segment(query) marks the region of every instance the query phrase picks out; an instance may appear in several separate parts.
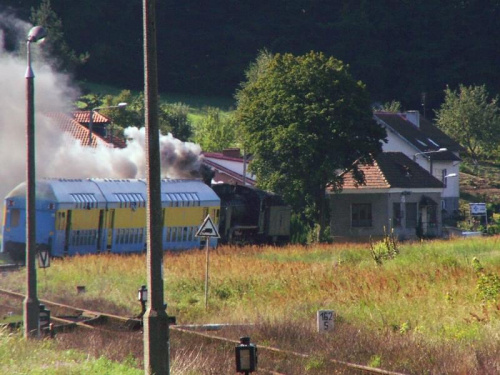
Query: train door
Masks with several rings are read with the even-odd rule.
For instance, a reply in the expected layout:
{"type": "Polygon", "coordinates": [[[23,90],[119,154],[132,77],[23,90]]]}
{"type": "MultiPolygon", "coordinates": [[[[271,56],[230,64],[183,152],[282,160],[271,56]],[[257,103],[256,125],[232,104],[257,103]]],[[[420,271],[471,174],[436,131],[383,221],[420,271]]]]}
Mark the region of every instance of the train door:
{"type": "Polygon", "coordinates": [[[115,214],[115,210],[111,208],[108,212],[106,223],[107,235],[107,251],[111,251],[112,247],[113,237],[114,228],[115,214]]]}
{"type": "Polygon", "coordinates": [[[100,210],[99,213],[98,227],[97,238],[97,253],[100,253],[102,250],[103,239],[104,219],[104,210],[100,210]]]}
{"type": "Polygon", "coordinates": [[[68,255],[70,243],[71,229],[72,220],[71,219],[72,215],[72,211],[68,210],[66,214],[65,232],[64,245],[64,249],[63,253],[64,255],[68,255]]]}

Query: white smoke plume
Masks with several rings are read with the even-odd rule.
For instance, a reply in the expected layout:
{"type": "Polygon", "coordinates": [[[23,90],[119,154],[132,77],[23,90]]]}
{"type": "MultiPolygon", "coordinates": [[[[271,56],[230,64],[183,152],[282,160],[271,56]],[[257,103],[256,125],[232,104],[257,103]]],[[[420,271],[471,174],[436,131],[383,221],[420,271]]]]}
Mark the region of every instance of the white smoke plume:
{"type": "MultiPolygon", "coordinates": [[[[36,51],[44,45],[31,44],[32,65],[35,76],[36,172],[37,178],[50,177],[79,178],[144,178],[146,162],[145,143],[145,130],[133,127],[126,129],[127,147],[123,149],[111,148],[103,146],[93,149],[83,146],[69,134],[61,131],[54,119],[43,114],[56,112],[71,113],[72,104],[79,94],[78,90],[72,85],[70,77],[53,70],[48,62],[42,61],[36,51]]],[[[26,57],[16,51],[10,53],[4,48],[7,32],[12,39],[12,34],[21,35],[14,44],[23,46],[31,25],[0,13],[0,127],[1,131],[0,144],[0,206],[8,192],[26,179],[26,84],[25,73],[27,65],[26,57]]],[[[183,178],[198,177],[201,165],[201,147],[192,143],[179,141],[169,134],[160,136],[162,177],[183,178]]]]}

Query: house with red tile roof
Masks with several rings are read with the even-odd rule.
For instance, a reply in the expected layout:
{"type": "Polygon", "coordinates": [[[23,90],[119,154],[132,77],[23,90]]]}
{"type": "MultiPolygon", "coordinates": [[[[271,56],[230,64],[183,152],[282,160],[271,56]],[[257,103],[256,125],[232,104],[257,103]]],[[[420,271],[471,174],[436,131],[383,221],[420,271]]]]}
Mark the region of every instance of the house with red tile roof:
{"type": "Polygon", "coordinates": [[[383,152],[401,152],[416,162],[432,175],[443,183],[442,197],[439,203],[445,217],[451,217],[459,211],[459,168],[461,160],[460,153],[464,151],[463,147],[422,116],[418,111],[408,111],[403,113],[375,112],[374,117],[375,121],[386,129],[388,142],[383,145],[383,152]]]}
{"type": "Polygon", "coordinates": [[[76,139],[80,141],[82,146],[89,146],[95,148],[99,146],[118,148],[122,148],[126,147],[126,141],[116,136],[105,128],[111,126],[111,119],[96,112],[94,112],[93,123],[94,123],[92,133],[90,134],[88,125],[89,121],[89,111],[77,111],[71,114],[57,113],[45,113],[46,116],[54,120],[61,130],[69,133],[76,139]]]}
{"type": "Polygon", "coordinates": [[[255,176],[247,171],[248,160],[245,160],[238,148],[224,149],[221,153],[211,152],[203,152],[203,163],[212,169],[215,174],[212,180],[215,183],[228,183],[238,185],[243,185],[254,186],[256,182],[255,176]]]}
{"type": "Polygon", "coordinates": [[[359,165],[365,180],[363,184],[358,184],[354,178],[352,172],[348,171],[343,174],[344,184],[341,192],[335,192],[330,189],[326,192],[330,196],[331,232],[334,237],[348,239],[367,239],[371,237],[380,237],[392,231],[400,239],[412,239],[418,236],[437,237],[442,236],[441,195],[444,187],[443,183],[402,152],[385,152],[378,155],[371,165],[359,165]]]}

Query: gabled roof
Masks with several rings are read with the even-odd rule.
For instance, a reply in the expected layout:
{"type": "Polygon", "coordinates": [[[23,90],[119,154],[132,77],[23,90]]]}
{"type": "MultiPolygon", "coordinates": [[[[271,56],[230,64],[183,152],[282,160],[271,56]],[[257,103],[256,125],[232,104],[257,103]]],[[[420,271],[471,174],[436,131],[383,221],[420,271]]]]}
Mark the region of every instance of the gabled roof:
{"type": "MultiPolygon", "coordinates": [[[[79,123],[69,116],[63,113],[46,113],[45,115],[50,118],[55,120],[55,121],[62,131],[68,132],[76,139],[80,141],[82,146],[89,146],[89,129],[79,123]]],[[[90,146],[95,148],[99,145],[110,147],[113,147],[113,145],[107,142],[100,137],[92,132],[90,146]]]]}
{"type": "MultiPolygon", "coordinates": [[[[243,180],[244,161],[239,149],[225,149],[222,153],[210,152],[203,152],[203,163],[211,168],[215,172],[214,181],[223,182],[234,184],[243,184],[243,180]]],[[[256,182],[252,175],[247,172],[246,174],[245,183],[248,185],[255,186],[256,182]]]]}
{"type": "Polygon", "coordinates": [[[406,113],[375,112],[374,117],[377,122],[392,129],[402,138],[414,146],[420,152],[436,151],[441,148],[445,148],[449,151],[427,154],[434,160],[443,160],[460,161],[461,159],[453,153],[456,152],[464,151],[463,147],[422,116],[419,116],[418,126],[411,122],[406,113]]]}
{"type": "MultiPolygon", "coordinates": [[[[88,124],[90,121],[90,111],[74,111],[72,115],[73,115],[74,120],[82,124],[88,124]]],[[[111,120],[107,117],[103,115],[96,111],[94,111],[92,121],[93,119],[93,123],[98,124],[107,124],[111,123],[111,120]]]]}
{"type": "Polygon", "coordinates": [[[378,155],[371,165],[360,165],[359,169],[364,173],[365,183],[361,185],[357,184],[351,171],[343,174],[344,181],[343,190],[356,189],[362,190],[365,189],[379,189],[402,188],[408,189],[425,188],[443,188],[442,182],[437,179],[415,162],[400,152],[385,152],[378,155]]]}

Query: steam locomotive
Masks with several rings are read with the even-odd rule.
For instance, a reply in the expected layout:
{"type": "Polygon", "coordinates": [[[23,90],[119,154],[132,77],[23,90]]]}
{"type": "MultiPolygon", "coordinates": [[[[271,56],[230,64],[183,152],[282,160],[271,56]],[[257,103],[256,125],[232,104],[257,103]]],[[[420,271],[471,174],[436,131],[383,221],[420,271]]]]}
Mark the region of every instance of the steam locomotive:
{"type": "MultiPolygon", "coordinates": [[[[102,252],[121,253],[143,252],[146,248],[146,181],[138,179],[45,179],[37,181],[36,204],[36,240],[38,248],[47,247],[51,256],[67,256],[102,252]]],[[[281,243],[289,241],[290,229],[290,207],[286,206],[279,196],[250,187],[221,184],[210,187],[201,180],[163,180],[161,184],[162,218],[162,235],[163,251],[198,248],[204,246],[206,238],[196,236],[199,227],[208,214],[219,231],[221,243],[281,243]]],[[[2,236],[2,252],[7,252],[15,262],[23,262],[25,257],[26,203],[26,185],[22,182],[5,197],[2,236]]],[[[209,246],[217,246],[218,238],[210,238],[209,246]]]]}

